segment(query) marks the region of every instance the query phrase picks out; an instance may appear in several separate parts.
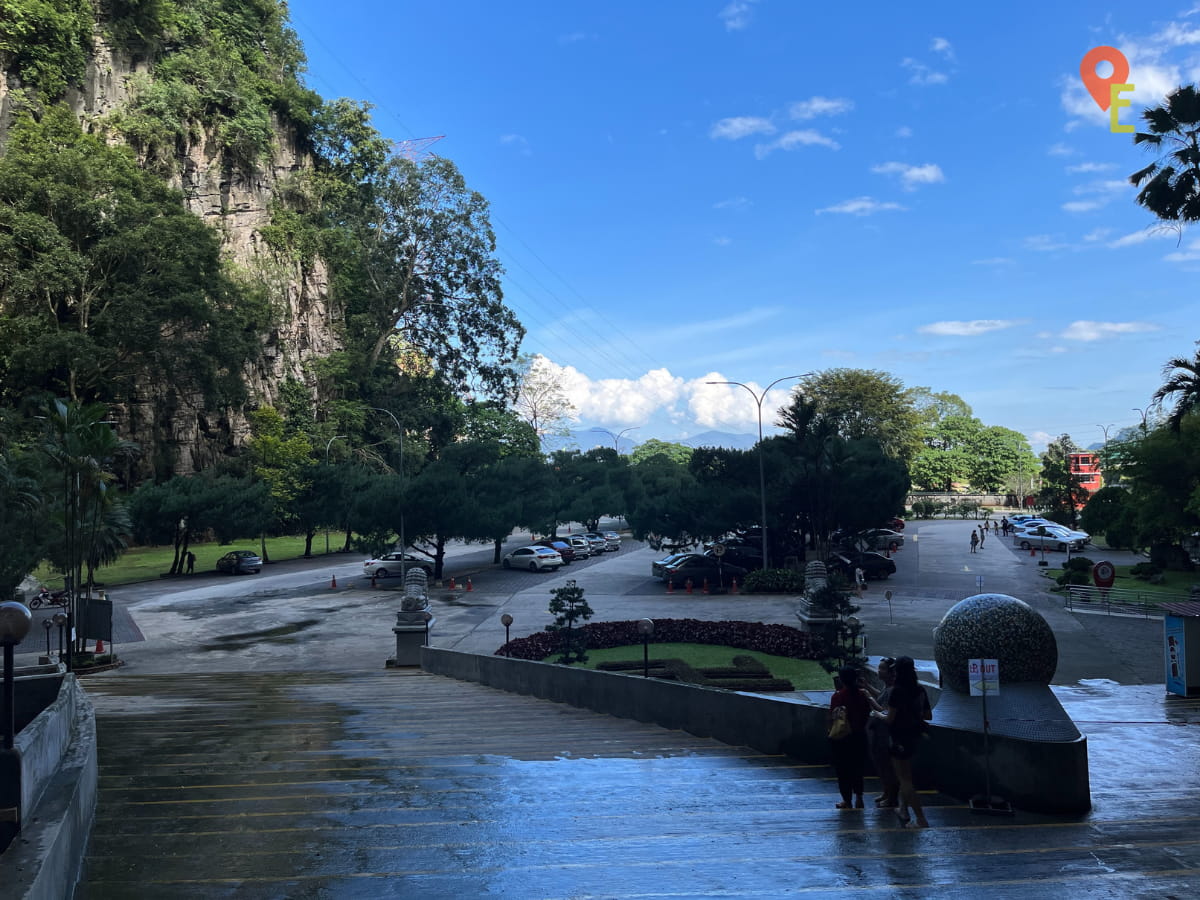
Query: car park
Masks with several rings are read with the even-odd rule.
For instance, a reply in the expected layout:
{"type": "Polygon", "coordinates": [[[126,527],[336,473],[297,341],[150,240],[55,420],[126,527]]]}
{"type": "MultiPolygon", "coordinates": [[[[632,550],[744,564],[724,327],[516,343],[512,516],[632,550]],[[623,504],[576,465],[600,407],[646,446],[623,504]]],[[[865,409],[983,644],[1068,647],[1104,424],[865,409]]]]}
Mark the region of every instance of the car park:
{"type": "Polygon", "coordinates": [[[663,568],[663,573],[658,576],[664,580],[670,580],[677,586],[684,586],[687,580],[691,579],[694,587],[700,587],[706,577],[710,585],[726,584],[734,578],[741,579],[747,574],[747,570],[740,566],[724,563],[716,557],[693,553],[683,555],[678,559],[663,568]]]}
{"type": "Polygon", "coordinates": [[[620,533],[613,531],[600,532],[608,544],[610,550],[614,551],[619,551],[621,548],[621,538],[620,533]]]}
{"type": "Polygon", "coordinates": [[[365,577],[384,578],[391,576],[400,576],[404,572],[419,568],[424,571],[429,578],[433,578],[434,566],[432,561],[395,551],[367,560],[363,563],[363,573],[365,577]]]}
{"type": "Polygon", "coordinates": [[[841,551],[830,555],[826,560],[827,568],[840,574],[849,580],[854,580],[855,569],[862,568],[865,579],[885,579],[896,572],[896,564],[894,560],[876,552],[863,552],[841,551]]]}
{"type": "Polygon", "coordinates": [[[588,559],[593,554],[592,543],[580,535],[571,535],[561,538],[569,543],[574,551],[576,559],[588,559]]]}
{"type": "Polygon", "coordinates": [[[543,546],[557,551],[563,559],[564,565],[568,565],[576,559],[575,551],[568,541],[564,538],[549,538],[532,542],[531,546],[543,546]]]}
{"type": "Polygon", "coordinates": [[[572,535],[572,537],[579,537],[587,541],[589,545],[591,554],[596,555],[606,552],[608,548],[608,543],[601,535],[592,533],[583,533],[576,535],[572,535]]]}
{"type": "Polygon", "coordinates": [[[216,563],[217,571],[236,575],[252,573],[256,574],[260,572],[263,564],[262,558],[255,551],[241,550],[235,550],[227,553],[218,559],[216,563]]]}
{"type": "Polygon", "coordinates": [[[1071,530],[1063,526],[1050,524],[1017,531],[1013,538],[1014,545],[1023,550],[1040,549],[1064,551],[1070,550],[1082,550],[1090,540],[1090,535],[1085,532],[1071,530]]]}
{"type": "Polygon", "coordinates": [[[556,550],[542,546],[532,545],[513,550],[502,559],[502,567],[506,569],[515,568],[526,569],[530,571],[539,571],[547,569],[556,570],[564,564],[563,558],[556,550]]]}

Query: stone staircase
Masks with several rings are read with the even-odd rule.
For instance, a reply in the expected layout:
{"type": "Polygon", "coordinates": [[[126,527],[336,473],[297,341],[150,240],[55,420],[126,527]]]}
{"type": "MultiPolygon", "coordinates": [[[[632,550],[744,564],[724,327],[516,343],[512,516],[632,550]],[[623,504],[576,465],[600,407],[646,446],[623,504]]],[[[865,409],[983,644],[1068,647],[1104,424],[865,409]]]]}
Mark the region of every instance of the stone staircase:
{"type": "Polygon", "coordinates": [[[235,674],[96,677],[85,684],[97,707],[101,791],[79,898],[374,898],[730,896],[774,897],[797,892],[834,896],[872,888],[878,896],[919,896],[983,886],[992,897],[1058,895],[1108,877],[1113,896],[1123,896],[1125,873],[1144,875],[1151,848],[1116,830],[1103,841],[1092,823],[1027,816],[1002,820],[979,819],[950,799],[926,796],[935,830],[902,832],[887,812],[837,812],[831,771],[659,728],[417,672],[235,674]],[[1098,853],[1128,860],[1100,875],[1098,853]]]}

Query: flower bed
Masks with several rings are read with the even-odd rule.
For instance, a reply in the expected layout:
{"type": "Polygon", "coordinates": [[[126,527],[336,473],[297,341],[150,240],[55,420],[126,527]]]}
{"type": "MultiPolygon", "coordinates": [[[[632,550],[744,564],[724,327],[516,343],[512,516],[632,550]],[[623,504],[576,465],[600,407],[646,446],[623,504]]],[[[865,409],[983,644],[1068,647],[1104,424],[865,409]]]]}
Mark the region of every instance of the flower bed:
{"type": "MultiPolygon", "coordinates": [[[[813,648],[808,633],[787,625],[739,621],[713,621],[690,619],[655,619],[654,643],[689,643],[712,644],[757,651],[791,658],[815,660],[820,658],[813,648]]],[[[580,629],[585,635],[588,648],[595,649],[641,644],[643,639],[637,628],[638,620],[587,623],[580,629]]],[[[517,638],[495,651],[495,655],[539,661],[560,650],[561,635],[541,631],[523,638],[517,638]]]]}

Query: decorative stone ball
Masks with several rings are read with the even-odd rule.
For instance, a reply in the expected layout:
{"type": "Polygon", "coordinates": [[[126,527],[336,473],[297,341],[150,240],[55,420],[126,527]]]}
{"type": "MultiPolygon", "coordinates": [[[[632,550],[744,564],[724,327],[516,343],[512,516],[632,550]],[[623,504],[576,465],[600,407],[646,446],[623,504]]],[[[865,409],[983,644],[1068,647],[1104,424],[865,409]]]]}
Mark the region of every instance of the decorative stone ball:
{"type": "Polygon", "coordinates": [[[1049,684],[1055,673],[1058,659],[1056,639],[1049,625],[1039,613],[1023,601],[1005,594],[985,593],[964,599],[949,610],[935,630],[934,655],[945,686],[961,693],[969,692],[967,669],[969,658],[989,658],[998,660],[1001,683],[1031,682],[1049,684]]]}

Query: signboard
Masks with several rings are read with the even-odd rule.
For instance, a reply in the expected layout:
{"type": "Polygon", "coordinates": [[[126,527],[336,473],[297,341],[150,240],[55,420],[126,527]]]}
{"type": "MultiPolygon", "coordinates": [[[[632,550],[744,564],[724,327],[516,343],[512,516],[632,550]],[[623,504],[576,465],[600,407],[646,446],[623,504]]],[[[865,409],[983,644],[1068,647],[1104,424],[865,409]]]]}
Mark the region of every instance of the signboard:
{"type": "Polygon", "coordinates": [[[717,542],[712,545],[712,551],[715,556],[719,558],[726,553],[726,547],[723,543],[717,542]]]}
{"type": "Polygon", "coordinates": [[[1185,641],[1185,618],[1168,614],[1164,619],[1164,645],[1165,679],[1167,691],[1180,696],[1187,696],[1187,683],[1185,641]]]}
{"type": "Polygon", "coordinates": [[[968,660],[968,678],[971,696],[982,696],[986,694],[998,694],[1000,690],[1000,682],[998,660],[994,659],[981,659],[975,658],[968,660]]]}
{"type": "Polygon", "coordinates": [[[1095,564],[1092,571],[1093,581],[1096,586],[1103,589],[1107,589],[1112,587],[1115,577],[1115,568],[1112,563],[1105,560],[1095,564]]]}

